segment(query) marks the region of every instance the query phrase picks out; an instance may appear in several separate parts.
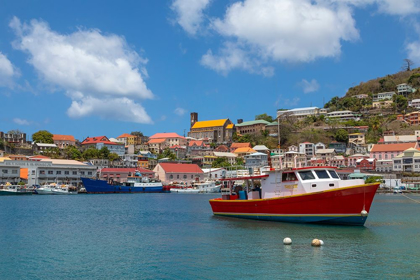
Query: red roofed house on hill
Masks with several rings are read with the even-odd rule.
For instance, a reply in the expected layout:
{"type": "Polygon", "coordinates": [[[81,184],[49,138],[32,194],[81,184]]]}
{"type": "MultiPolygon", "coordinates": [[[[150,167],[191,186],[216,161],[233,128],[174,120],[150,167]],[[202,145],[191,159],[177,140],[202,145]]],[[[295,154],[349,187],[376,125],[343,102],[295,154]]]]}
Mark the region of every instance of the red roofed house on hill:
{"type": "Polygon", "coordinates": [[[157,133],[150,137],[149,138],[149,142],[148,142],[150,150],[156,153],[160,153],[161,152],[165,149],[171,147],[175,145],[182,146],[186,146],[187,144],[187,140],[185,137],[181,136],[176,133],[157,133]]]}
{"type": "Polygon", "coordinates": [[[194,164],[167,163],[158,163],[156,167],[152,170],[155,172],[157,177],[164,183],[162,184],[168,184],[172,182],[176,182],[181,183],[179,182],[189,183],[204,180],[204,173],[198,165],[194,164]]]}
{"type": "Polygon", "coordinates": [[[76,142],[74,136],[70,135],[65,135],[53,134],[53,138],[54,144],[56,144],[59,149],[63,149],[69,146],[75,146],[76,144],[76,142]]]}
{"type": "Polygon", "coordinates": [[[250,143],[232,143],[230,147],[230,152],[234,152],[237,148],[252,148],[250,143]]]}
{"type": "Polygon", "coordinates": [[[99,136],[97,137],[88,137],[84,140],[82,141],[81,146],[85,148],[90,147],[94,147],[99,150],[103,147],[107,147],[111,153],[115,153],[119,155],[120,157],[124,155],[125,153],[125,148],[124,144],[115,143],[110,141],[109,140],[106,136],[99,136]]]}

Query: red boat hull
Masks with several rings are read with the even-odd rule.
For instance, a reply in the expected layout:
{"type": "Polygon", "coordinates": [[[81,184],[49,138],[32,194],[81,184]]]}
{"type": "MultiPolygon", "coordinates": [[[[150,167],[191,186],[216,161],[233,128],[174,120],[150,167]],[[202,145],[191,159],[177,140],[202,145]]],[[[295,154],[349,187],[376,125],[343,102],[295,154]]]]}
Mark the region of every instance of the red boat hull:
{"type": "Polygon", "coordinates": [[[374,183],[319,192],[283,197],[266,199],[244,200],[224,200],[220,198],[209,200],[214,215],[263,220],[302,223],[322,223],[333,224],[356,225],[364,225],[377,189],[380,183],[374,183]]]}

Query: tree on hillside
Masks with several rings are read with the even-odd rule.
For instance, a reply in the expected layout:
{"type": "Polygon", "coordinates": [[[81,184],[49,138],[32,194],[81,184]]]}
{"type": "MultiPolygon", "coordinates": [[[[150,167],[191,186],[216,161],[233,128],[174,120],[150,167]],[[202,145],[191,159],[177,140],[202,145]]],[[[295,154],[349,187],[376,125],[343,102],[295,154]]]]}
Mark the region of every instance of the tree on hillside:
{"type": "Polygon", "coordinates": [[[395,108],[397,112],[402,113],[407,109],[408,103],[408,99],[401,95],[394,95],[393,97],[393,101],[395,105],[395,108]]]}
{"type": "Polygon", "coordinates": [[[166,148],[163,152],[158,155],[158,159],[167,158],[169,158],[171,160],[175,160],[177,158],[175,154],[168,148],[166,148]]]}
{"type": "Polygon", "coordinates": [[[110,154],[110,152],[108,148],[104,146],[105,147],[102,147],[99,151],[99,157],[102,158],[108,158],[110,154]]]}
{"type": "Polygon", "coordinates": [[[100,157],[99,150],[98,150],[94,147],[90,147],[85,150],[84,150],[82,154],[84,159],[87,160],[98,158],[100,157]]]}
{"type": "Polygon", "coordinates": [[[41,143],[52,144],[54,143],[53,138],[53,134],[46,130],[40,130],[32,135],[32,140],[36,143],[41,143]]]}
{"type": "Polygon", "coordinates": [[[411,67],[415,64],[414,63],[412,60],[405,58],[407,59],[403,59],[403,63],[401,67],[401,70],[406,71],[411,71],[411,67]]]}
{"type": "Polygon", "coordinates": [[[274,120],[272,116],[270,116],[265,113],[258,115],[255,116],[255,120],[265,120],[269,122],[273,122],[274,120]]]}
{"type": "Polygon", "coordinates": [[[82,154],[75,146],[69,145],[71,146],[67,146],[64,150],[64,154],[65,158],[70,159],[76,160],[80,160],[82,158],[82,154]]]}
{"type": "Polygon", "coordinates": [[[407,82],[409,84],[414,87],[420,87],[420,73],[416,73],[412,75],[411,75],[407,82]]]}
{"type": "Polygon", "coordinates": [[[231,165],[228,161],[226,157],[218,157],[220,158],[216,158],[212,163],[212,167],[211,165],[212,168],[227,167],[231,166],[231,165]]]}
{"type": "Polygon", "coordinates": [[[338,129],[335,134],[335,140],[338,142],[345,142],[347,143],[349,136],[348,137],[348,132],[344,129],[338,129]]]}
{"type": "Polygon", "coordinates": [[[140,131],[134,131],[130,133],[130,134],[134,136],[143,137],[144,136],[142,132],[140,131]]]}

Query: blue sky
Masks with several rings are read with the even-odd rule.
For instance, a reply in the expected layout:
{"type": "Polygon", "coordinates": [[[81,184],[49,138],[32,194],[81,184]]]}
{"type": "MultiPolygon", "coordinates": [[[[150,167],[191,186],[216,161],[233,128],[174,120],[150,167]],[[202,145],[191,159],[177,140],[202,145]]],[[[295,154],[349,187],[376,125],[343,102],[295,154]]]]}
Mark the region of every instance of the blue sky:
{"type": "Polygon", "coordinates": [[[408,58],[415,62],[415,67],[420,67],[420,0],[228,0],[94,1],[0,1],[0,131],[18,129],[30,134],[45,129],[55,134],[70,134],[81,140],[88,136],[104,135],[114,137],[133,131],[141,131],[147,135],[162,132],[188,133],[190,112],[198,112],[199,120],[230,118],[235,124],[237,119],[253,120],[255,115],[263,113],[275,116],[277,109],[313,106],[321,107],[334,96],[343,96],[349,87],[374,78],[398,72],[404,59],[408,58]]]}

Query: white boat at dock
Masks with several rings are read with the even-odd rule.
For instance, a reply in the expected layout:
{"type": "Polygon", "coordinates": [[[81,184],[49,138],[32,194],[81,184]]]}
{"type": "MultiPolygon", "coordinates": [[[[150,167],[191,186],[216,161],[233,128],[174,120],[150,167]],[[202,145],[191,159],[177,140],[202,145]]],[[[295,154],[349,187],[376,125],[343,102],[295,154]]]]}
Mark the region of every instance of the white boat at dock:
{"type": "Polygon", "coordinates": [[[206,193],[216,193],[220,192],[221,185],[220,184],[216,185],[216,183],[217,182],[208,180],[208,181],[194,183],[191,187],[179,188],[172,188],[171,187],[170,192],[179,193],[187,193],[191,194],[206,193]]]}

